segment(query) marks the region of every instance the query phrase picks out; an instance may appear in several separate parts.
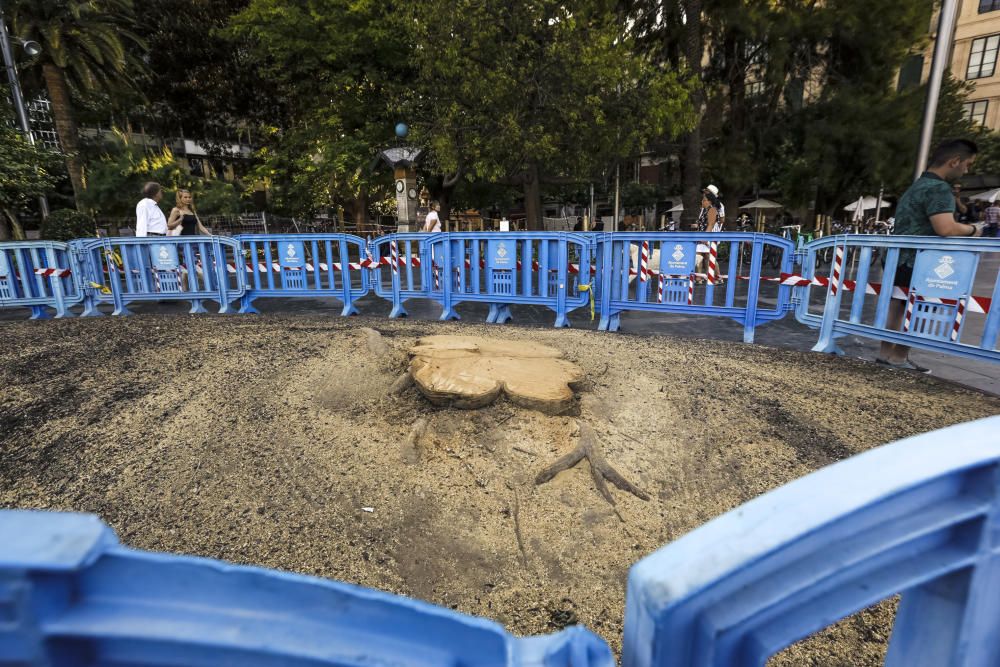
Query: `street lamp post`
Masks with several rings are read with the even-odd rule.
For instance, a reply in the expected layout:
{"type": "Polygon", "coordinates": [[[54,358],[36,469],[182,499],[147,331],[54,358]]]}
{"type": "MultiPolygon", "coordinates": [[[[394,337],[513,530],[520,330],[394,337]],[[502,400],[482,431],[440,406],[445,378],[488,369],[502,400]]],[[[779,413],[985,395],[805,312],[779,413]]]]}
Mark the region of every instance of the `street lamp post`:
{"type": "Polygon", "coordinates": [[[944,75],[949,65],[958,9],[958,0],[942,0],[928,85],[928,89],[921,131],[919,148],[915,174],[915,179],[920,177],[926,167],[935,122],[938,103],[944,75]]]}
{"type": "MultiPolygon", "coordinates": [[[[31,132],[30,123],[19,80],[13,55],[13,51],[3,12],[2,0],[0,0],[0,47],[5,65],[11,89],[11,94],[20,127],[29,143],[34,144],[34,139],[31,132]]],[[[49,213],[47,198],[43,194],[39,199],[40,210],[43,218],[47,218],[49,213]]],[[[32,41],[24,44],[26,51],[36,56],[40,51],[40,47],[32,41]]]]}

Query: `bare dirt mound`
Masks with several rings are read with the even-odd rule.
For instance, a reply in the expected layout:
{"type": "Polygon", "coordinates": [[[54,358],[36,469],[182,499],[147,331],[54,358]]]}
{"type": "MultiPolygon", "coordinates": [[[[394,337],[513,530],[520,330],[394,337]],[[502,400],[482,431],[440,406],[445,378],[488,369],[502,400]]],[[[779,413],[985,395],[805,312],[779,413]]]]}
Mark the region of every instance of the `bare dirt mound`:
{"type": "MultiPolygon", "coordinates": [[[[88,511],[101,515],[129,546],[207,556],[330,577],[420,598],[499,621],[518,634],[546,633],[579,620],[620,649],[626,571],[637,559],[728,509],[828,463],[892,440],[1000,412],[1000,401],[920,377],[886,371],[858,362],[743,345],[511,327],[295,317],[143,317],[0,324],[5,343],[0,358],[0,506],[88,511]],[[413,387],[390,391],[407,364],[406,350],[430,334],[480,335],[551,345],[583,369],[588,386],[577,402],[579,415],[549,416],[502,400],[474,412],[433,406],[413,387]],[[649,496],[649,500],[610,486],[613,506],[598,492],[586,460],[536,486],[538,473],[580,445],[579,421],[591,427],[607,463],[649,496]]],[[[774,660],[781,664],[879,665],[892,611],[884,605],[845,621],[774,660]]]]}

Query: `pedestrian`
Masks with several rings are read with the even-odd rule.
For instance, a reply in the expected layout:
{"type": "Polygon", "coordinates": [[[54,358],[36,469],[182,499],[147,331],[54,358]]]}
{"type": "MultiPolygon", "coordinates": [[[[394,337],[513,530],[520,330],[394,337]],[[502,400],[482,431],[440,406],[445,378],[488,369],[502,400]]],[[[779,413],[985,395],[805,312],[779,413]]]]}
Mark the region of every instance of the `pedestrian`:
{"type": "MultiPolygon", "coordinates": [[[[717,196],[717,189],[713,190],[714,186],[710,186],[704,190],[701,204],[702,208],[695,226],[696,230],[702,232],[716,232],[721,230],[721,217],[719,213],[720,203],[717,196]]],[[[700,276],[705,275],[705,268],[710,250],[707,242],[698,242],[696,249],[696,273],[700,275],[696,281],[700,284],[705,284],[706,280],[700,276]]]]}
{"type": "Polygon", "coordinates": [[[440,207],[439,202],[435,201],[431,203],[430,210],[426,217],[423,231],[427,233],[436,233],[442,231],[441,223],[439,215],[440,207]]]}
{"type": "Polygon", "coordinates": [[[718,203],[717,208],[717,212],[720,219],[720,223],[724,226],[725,216],[726,218],[725,207],[721,200],[721,196],[718,187],[710,183],[705,189],[713,195],[718,203]]]}
{"type": "MultiPolygon", "coordinates": [[[[944,141],[938,145],[930,156],[928,169],[911,185],[898,202],[892,234],[899,235],[981,237],[985,223],[959,223],[956,218],[961,203],[954,187],[949,187],[948,182],[955,181],[965,175],[975,160],[978,149],[974,142],[962,139],[944,141]]],[[[909,361],[909,346],[883,342],[876,363],[894,368],[926,373],[930,370],[909,361]]],[[[901,249],[893,283],[905,291],[910,290],[916,250],[901,249]]],[[[887,328],[898,331],[902,323],[907,301],[893,299],[889,308],[887,328]]]]}
{"type": "Polygon", "coordinates": [[[1000,236],[1000,204],[994,198],[989,204],[985,211],[985,218],[986,228],[984,231],[984,235],[1000,236]]]}
{"type": "Polygon", "coordinates": [[[171,211],[167,226],[172,235],[186,236],[191,235],[212,235],[202,224],[194,208],[192,192],[185,189],[179,189],[174,197],[176,205],[171,211]]]}
{"type": "Polygon", "coordinates": [[[168,231],[167,220],[158,204],[162,198],[162,188],[157,182],[147,182],[142,189],[143,198],[136,206],[136,237],[159,236],[166,236],[168,231]]]}

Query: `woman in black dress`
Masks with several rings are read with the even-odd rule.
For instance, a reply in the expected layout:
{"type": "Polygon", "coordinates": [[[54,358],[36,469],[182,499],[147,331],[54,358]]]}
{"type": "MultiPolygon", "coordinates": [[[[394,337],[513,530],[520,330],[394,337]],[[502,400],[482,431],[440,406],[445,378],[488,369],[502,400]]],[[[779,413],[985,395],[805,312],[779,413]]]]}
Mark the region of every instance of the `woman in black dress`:
{"type": "Polygon", "coordinates": [[[203,226],[194,208],[192,195],[189,190],[181,189],[176,192],[176,205],[171,212],[167,224],[170,236],[185,235],[210,235],[209,231],[203,226]]]}

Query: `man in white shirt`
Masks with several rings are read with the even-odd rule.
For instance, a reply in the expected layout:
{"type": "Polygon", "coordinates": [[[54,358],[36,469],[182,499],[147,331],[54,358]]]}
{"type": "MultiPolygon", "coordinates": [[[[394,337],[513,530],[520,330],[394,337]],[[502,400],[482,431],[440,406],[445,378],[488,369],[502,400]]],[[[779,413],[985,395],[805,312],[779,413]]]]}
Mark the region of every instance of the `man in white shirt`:
{"type": "Polygon", "coordinates": [[[439,215],[440,205],[437,201],[431,204],[431,209],[427,214],[424,226],[423,231],[427,233],[436,233],[442,231],[439,215]]]}
{"type": "Polygon", "coordinates": [[[157,204],[162,198],[162,188],[157,182],[147,182],[143,189],[144,198],[136,205],[136,237],[157,236],[167,236],[168,229],[165,215],[157,204]]]}

